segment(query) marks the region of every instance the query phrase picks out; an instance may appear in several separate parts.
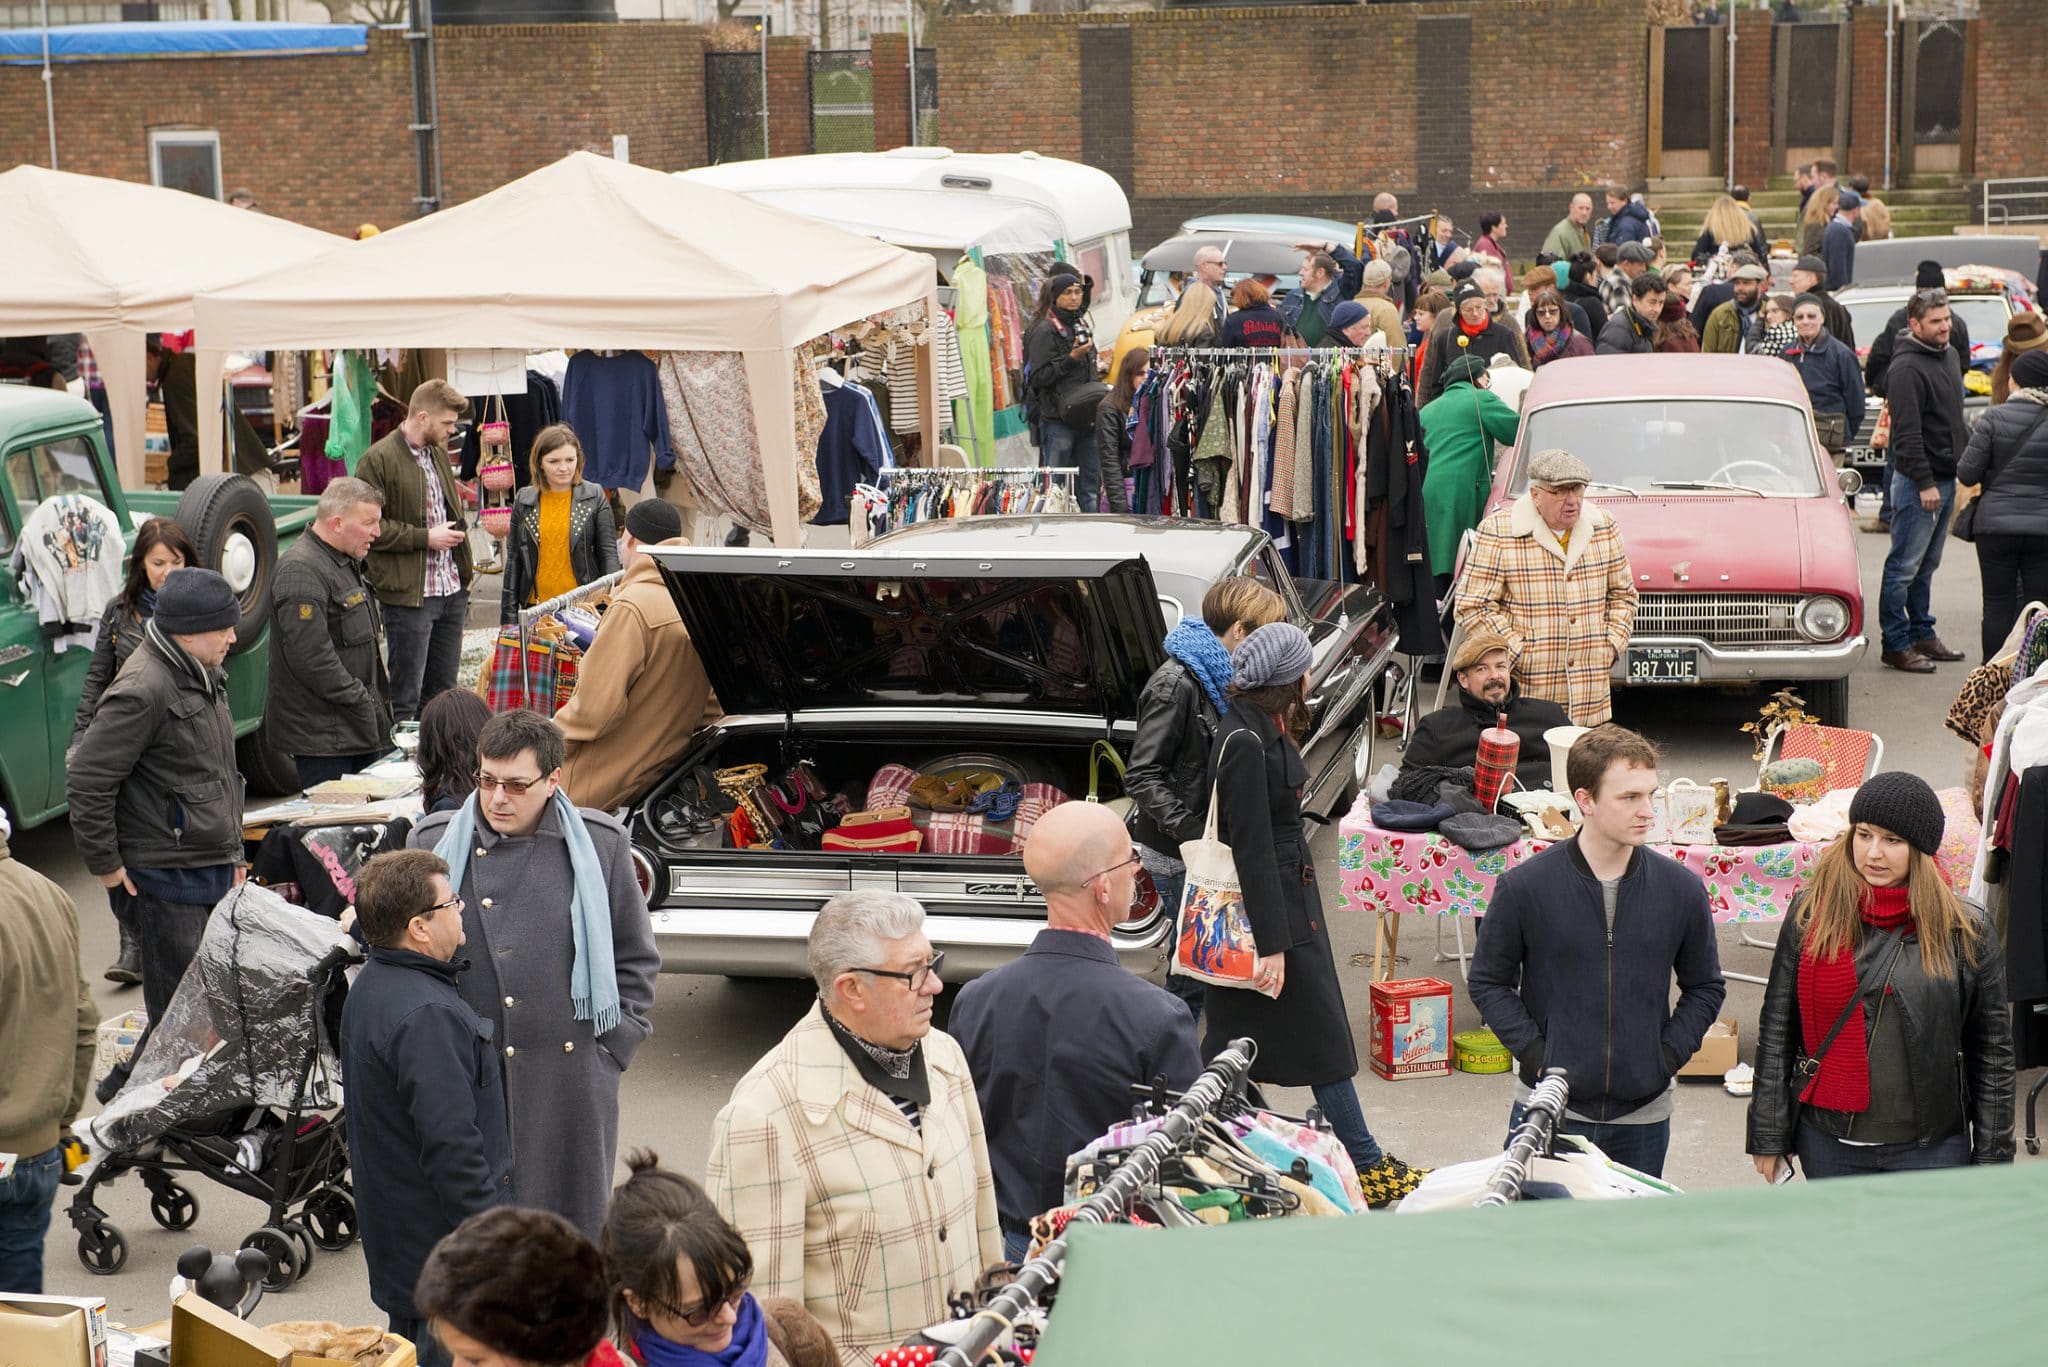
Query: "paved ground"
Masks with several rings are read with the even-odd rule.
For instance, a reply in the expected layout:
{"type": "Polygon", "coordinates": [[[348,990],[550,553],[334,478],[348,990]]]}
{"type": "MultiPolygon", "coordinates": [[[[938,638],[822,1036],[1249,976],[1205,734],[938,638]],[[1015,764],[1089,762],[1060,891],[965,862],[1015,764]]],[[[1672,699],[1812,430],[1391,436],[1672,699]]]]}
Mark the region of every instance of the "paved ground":
{"type": "MultiPolygon", "coordinates": [[[[804,983],[737,985],[718,978],[669,976],[660,982],[654,1037],[640,1053],[625,1087],[622,1141],[651,1147],[676,1169],[701,1175],[711,1119],[737,1079],[807,1007],[811,992],[804,983]]],[[[73,1236],[60,1211],[49,1242],[48,1285],[52,1293],[105,1295],[115,1319],[141,1323],[163,1313],[163,1291],[178,1253],[195,1242],[229,1248],[261,1221],[258,1206],[209,1185],[196,1188],[202,1209],[196,1229],[176,1235],[154,1227],[140,1183],[129,1178],[107,1191],[106,1207],[130,1240],[128,1269],[117,1278],[93,1278],[76,1261],[73,1236]]],[[[1412,1162],[1432,1165],[1478,1157],[1497,1146],[1510,1099],[1510,1079],[1461,1075],[1388,1084],[1366,1072],[1358,1080],[1370,1124],[1385,1144],[1412,1162]]],[[[1961,781],[1968,755],[1939,724],[1968,665],[1947,665],[1932,677],[1908,677],[1879,668],[1873,654],[1852,685],[1852,720],[1884,734],[1887,767],[1918,771],[1938,787],[1961,781]]],[[[1618,719],[1651,735],[1665,747],[1667,776],[1749,778],[1754,768],[1740,725],[1753,716],[1761,698],[1686,691],[1623,695],[1618,719]]],[[[1702,1081],[1681,1087],[1667,1176],[1683,1187],[1695,1189],[1757,1181],[1742,1148],[1744,1104],[1702,1081]]],[[[324,1318],[373,1323],[358,1250],[319,1255],[309,1275],[290,1292],[267,1301],[257,1319],[324,1318]]],[[[96,971],[112,956],[115,936],[103,896],[74,855],[65,825],[59,823],[16,838],[15,854],[63,884],[83,909],[86,963],[96,971]]],[[[1936,608],[1950,643],[1973,651],[1979,602],[1975,557],[1952,541],[1950,561],[1937,581],[1936,608]]],[[[1363,915],[1333,916],[1339,960],[1363,1059],[1369,970],[1372,925],[1363,915]]],[[[1407,919],[1399,977],[1432,974],[1458,982],[1457,966],[1431,964],[1433,922],[1407,919]]],[[[1740,1022],[1743,1058],[1750,1059],[1761,988],[1731,982],[1725,1013],[1740,1022]]],[[[1740,946],[1731,927],[1720,936],[1725,967],[1760,975],[1769,968],[1766,952],[1740,946]]],[[[1859,549],[1872,605],[1884,543],[1863,535],[1859,549]]],[[[1334,831],[1317,841],[1323,889],[1335,900],[1334,831]]],[[[139,1002],[139,993],[99,987],[105,1015],[139,1002]]],[[[1453,1006],[1458,1029],[1479,1021],[1461,988],[1453,1006]]],[[[495,621],[494,583],[484,595],[491,611],[477,622],[495,621]]],[[[1304,1092],[1280,1095],[1287,1106],[1306,1107],[1304,1092]]]]}

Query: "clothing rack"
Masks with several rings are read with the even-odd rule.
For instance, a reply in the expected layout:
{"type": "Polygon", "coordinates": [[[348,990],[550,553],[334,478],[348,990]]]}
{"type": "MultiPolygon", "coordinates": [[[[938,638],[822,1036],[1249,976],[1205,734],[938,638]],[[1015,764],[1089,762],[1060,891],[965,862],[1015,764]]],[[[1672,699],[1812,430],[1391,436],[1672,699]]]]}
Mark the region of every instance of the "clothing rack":
{"type": "Polygon", "coordinates": [[[1523,1121],[1518,1125],[1491,1176],[1485,1193],[1473,1204],[1478,1208],[1501,1208],[1520,1200],[1529,1172],[1529,1165],[1537,1156],[1549,1156],[1568,1104],[1569,1088],[1564,1069],[1547,1068],[1527,1101],[1523,1121]]]}
{"type": "Polygon", "coordinates": [[[937,482],[947,479],[957,480],[998,479],[1030,479],[1042,476],[1056,476],[1070,482],[1079,476],[1079,466],[980,467],[971,465],[964,467],[917,467],[893,466],[877,471],[877,482],[886,482],[892,478],[937,482]]]}
{"type": "Polygon", "coordinates": [[[622,570],[605,575],[546,601],[518,610],[516,619],[519,636],[519,657],[522,695],[531,695],[529,650],[531,627],[545,616],[614,587],[624,579],[622,570]]]}
{"type": "MultiPolygon", "coordinates": [[[[1258,1048],[1253,1040],[1240,1037],[1219,1053],[1162,1121],[1159,1128],[1139,1142],[1093,1196],[1076,1208],[1066,1227],[1068,1231],[1080,1223],[1114,1223],[1141,1189],[1156,1178],[1162,1162],[1191,1138],[1200,1122],[1225,1099],[1241,1091],[1258,1048]]],[[[1064,1232],[1019,1268],[1014,1280],[971,1320],[963,1339],[937,1356],[933,1367],[975,1367],[987,1357],[995,1342],[1055,1285],[1062,1273],[1067,1236],[1064,1232]]]]}
{"type": "Polygon", "coordinates": [[[1152,359],[1229,359],[1246,360],[1277,359],[1281,357],[1332,358],[1369,360],[1386,359],[1406,359],[1413,349],[1404,343],[1377,346],[1253,348],[1187,347],[1162,344],[1149,348],[1152,359]]]}

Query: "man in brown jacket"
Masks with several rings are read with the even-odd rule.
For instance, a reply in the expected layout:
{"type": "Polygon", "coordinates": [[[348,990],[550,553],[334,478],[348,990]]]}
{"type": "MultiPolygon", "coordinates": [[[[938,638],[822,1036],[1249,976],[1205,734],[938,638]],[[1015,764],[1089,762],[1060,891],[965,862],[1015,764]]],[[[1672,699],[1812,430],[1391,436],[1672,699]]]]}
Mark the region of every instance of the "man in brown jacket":
{"type": "Polygon", "coordinates": [[[672,768],[703,721],[721,715],[705,670],[646,545],[683,544],[681,517],[674,505],[658,499],[642,499],[627,511],[620,555],[626,571],[580,668],[577,691],[554,718],[568,742],[561,784],[577,805],[610,811],[645,794],[672,768]]]}
{"type": "Polygon", "coordinates": [[[469,401],[444,380],[428,380],[413,391],[405,422],[365,451],[353,474],[383,497],[381,530],[367,554],[367,577],[384,613],[392,710],[396,721],[415,720],[424,704],[456,681],[473,570],[465,521],[446,447],[469,401]]]}
{"type": "Polygon", "coordinates": [[[43,1252],[54,1197],[64,1170],[59,1134],[75,1118],[85,1099],[94,1060],[97,1016],[90,990],[81,976],[78,919],[74,904],[58,886],[13,858],[6,844],[10,825],[0,811],[0,1059],[4,1059],[5,1084],[0,1086],[0,1293],[43,1294],[43,1252]]]}

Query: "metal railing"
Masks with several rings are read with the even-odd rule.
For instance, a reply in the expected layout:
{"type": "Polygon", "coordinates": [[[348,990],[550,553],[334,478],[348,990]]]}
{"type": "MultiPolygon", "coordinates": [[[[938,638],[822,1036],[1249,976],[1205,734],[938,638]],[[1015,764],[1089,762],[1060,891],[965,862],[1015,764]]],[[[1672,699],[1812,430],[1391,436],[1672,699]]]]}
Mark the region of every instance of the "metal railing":
{"type": "Polygon", "coordinates": [[[2012,178],[1985,179],[1981,187],[1980,222],[1987,227],[2018,223],[2048,222],[2048,177],[2016,177],[2012,178]]]}

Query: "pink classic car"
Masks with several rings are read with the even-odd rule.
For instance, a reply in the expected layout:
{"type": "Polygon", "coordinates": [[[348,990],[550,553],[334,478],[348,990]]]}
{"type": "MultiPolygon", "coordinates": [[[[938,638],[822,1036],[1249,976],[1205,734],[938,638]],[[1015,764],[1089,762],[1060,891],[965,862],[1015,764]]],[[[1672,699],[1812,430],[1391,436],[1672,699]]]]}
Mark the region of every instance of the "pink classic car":
{"type": "Polygon", "coordinates": [[[1622,530],[1641,600],[1630,643],[1612,670],[1615,684],[1671,687],[1794,680],[1810,709],[1827,724],[1846,724],[1847,680],[1867,649],[1854,532],[1845,497],[1861,485],[1854,470],[1837,471],[1816,437],[1807,394],[1795,369],[1776,358],[1692,354],[1590,357],[1552,363],[1537,374],[1524,396],[1518,445],[1501,456],[1489,507],[1510,502],[1527,489],[1526,462],[1537,451],[1558,446],[1575,452],[1595,474],[1587,496],[1613,515],[1622,530]]]}

